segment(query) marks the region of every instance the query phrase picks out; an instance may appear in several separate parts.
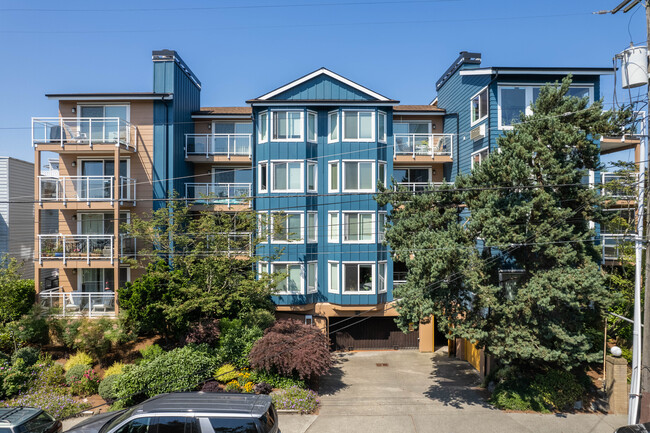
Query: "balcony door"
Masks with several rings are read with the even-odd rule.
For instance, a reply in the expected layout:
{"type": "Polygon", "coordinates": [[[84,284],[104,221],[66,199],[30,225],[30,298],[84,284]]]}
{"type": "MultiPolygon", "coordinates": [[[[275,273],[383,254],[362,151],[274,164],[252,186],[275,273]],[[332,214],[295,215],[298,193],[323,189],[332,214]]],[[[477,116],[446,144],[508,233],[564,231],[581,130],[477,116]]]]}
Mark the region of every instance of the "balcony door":
{"type": "MultiPolygon", "coordinates": [[[[107,287],[113,292],[115,288],[114,283],[114,270],[111,268],[92,268],[90,269],[82,269],[78,277],[78,287],[80,287],[82,292],[89,293],[100,292],[104,292],[107,287]]],[[[122,284],[130,279],[130,268],[124,267],[120,267],[120,283],[122,284]]]]}
{"type": "MultiPolygon", "coordinates": [[[[85,177],[91,177],[87,179],[85,178],[80,179],[81,187],[82,197],[86,199],[109,199],[112,197],[111,184],[111,180],[101,177],[114,176],[115,173],[114,160],[81,160],[81,175],[85,177]]],[[[128,177],[128,160],[120,160],[119,176],[123,177],[128,177]]]]}
{"type": "Polygon", "coordinates": [[[407,121],[403,122],[393,122],[393,133],[395,137],[395,145],[399,152],[412,152],[414,146],[417,146],[417,143],[426,142],[428,143],[429,138],[428,135],[431,134],[431,121],[407,121]]]}
{"type": "Polygon", "coordinates": [[[251,142],[250,138],[253,130],[253,126],[251,122],[213,122],[213,129],[214,137],[211,152],[219,154],[227,154],[248,155],[250,152],[251,142]]]}
{"type": "Polygon", "coordinates": [[[238,197],[249,197],[253,174],[252,169],[249,165],[248,167],[225,167],[227,168],[214,167],[212,173],[213,191],[210,192],[217,197],[227,197],[231,199],[230,202],[233,203],[232,199],[236,199],[234,203],[239,203],[238,197]]]}
{"type": "Polygon", "coordinates": [[[129,105],[81,105],[78,110],[79,116],[83,119],[80,119],[80,138],[89,138],[93,142],[116,142],[118,139],[125,142],[127,131],[125,127],[120,127],[121,121],[128,121],[129,109],[129,105]],[[114,119],[119,117],[120,121],[114,119]]]}
{"type": "MultiPolygon", "coordinates": [[[[84,235],[110,235],[114,234],[114,222],[113,213],[78,213],[78,225],[77,229],[79,234],[84,235]]],[[[127,211],[120,213],[120,223],[128,223],[130,219],[130,215],[127,211]]]]}

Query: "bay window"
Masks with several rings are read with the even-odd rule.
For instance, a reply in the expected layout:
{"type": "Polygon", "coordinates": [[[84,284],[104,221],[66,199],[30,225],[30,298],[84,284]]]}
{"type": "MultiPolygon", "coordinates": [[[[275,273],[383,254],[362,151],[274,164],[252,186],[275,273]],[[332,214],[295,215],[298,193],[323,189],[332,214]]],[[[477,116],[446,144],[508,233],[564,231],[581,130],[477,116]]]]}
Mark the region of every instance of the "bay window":
{"type": "Polygon", "coordinates": [[[317,162],[307,162],[307,192],[317,192],[317,162]]]}
{"type": "Polygon", "coordinates": [[[343,294],[360,293],[372,293],[373,291],[374,263],[343,263],[343,294]]]}
{"type": "Polygon", "coordinates": [[[286,278],[277,283],[275,290],[275,294],[285,294],[294,295],[303,293],[302,272],[302,267],[300,263],[271,263],[271,273],[283,273],[287,275],[286,278]]]}
{"type": "Polygon", "coordinates": [[[386,113],[380,111],[377,113],[378,119],[377,117],[378,129],[378,141],[385,143],[386,143],[386,132],[387,118],[386,113]]]}
{"type": "Polygon", "coordinates": [[[272,111],[271,115],[272,137],[272,141],[303,141],[303,111],[272,111]]]}
{"type": "Polygon", "coordinates": [[[272,214],[272,242],[280,243],[297,242],[303,242],[303,220],[304,216],[302,212],[277,212],[272,214]]]}
{"type": "Polygon", "coordinates": [[[339,294],[339,262],[329,261],[328,264],[328,293],[334,293],[339,294]]]}
{"type": "Polygon", "coordinates": [[[307,293],[313,293],[317,292],[317,282],[318,266],[317,262],[309,262],[307,265],[307,293]]]}
{"type": "Polygon", "coordinates": [[[282,162],[272,162],[272,188],[273,192],[303,192],[303,163],[299,161],[284,161],[282,162]]]}
{"type": "Polygon", "coordinates": [[[373,231],[374,213],[361,213],[343,212],[343,241],[351,243],[371,243],[374,239],[373,231]]]}
{"type": "Polygon", "coordinates": [[[338,211],[332,211],[328,213],[328,243],[339,243],[339,215],[338,211]]]}
{"type": "Polygon", "coordinates": [[[379,262],[378,265],[378,293],[386,293],[387,291],[387,263],[385,262],[379,262]]]}
{"type": "Polygon", "coordinates": [[[318,227],[317,216],[318,216],[317,212],[307,212],[307,238],[308,242],[318,242],[318,227]]]}
{"type": "Polygon", "coordinates": [[[471,154],[471,169],[473,169],[479,165],[489,156],[488,147],[485,147],[471,154]]]}
{"type": "Polygon", "coordinates": [[[328,142],[335,142],[339,140],[339,115],[337,111],[333,111],[328,114],[328,142]]]}
{"type": "Polygon", "coordinates": [[[343,141],[374,141],[374,112],[368,111],[343,110],[343,141]]]}
{"type": "Polygon", "coordinates": [[[328,164],[329,179],[329,183],[328,192],[338,192],[339,188],[338,183],[339,185],[339,165],[338,161],[330,161],[328,164]]]}
{"type": "Polygon", "coordinates": [[[373,166],[374,168],[374,162],[368,161],[345,161],[343,164],[343,191],[350,192],[358,191],[369,192],[373,192],[375,183],[373,166]]]}
{"type": "Polygon", "coordinates": [[[259,142],[264,142],[268,141],[268,112],[265,111],[258,114],[258,138],[259,142]]]}
{"type": "Polygon", "coordinates": [[[387,218],[387,214],[385,211],[381,211],[379,212],[378,213],[378,228],[377,230],[378,242],[382,243],[385,239],[386,224],[387,218]]]}
{"type": "Polygon", "coordinates": [[[260,193],[266,193],[268,190],[268,161],[263,161],[258,163],[258,189],[260,193]]]}
{"type": "Polygon", "coordinates": [[[487,117],[488,113],[488,88],[486,87],[471,99],[471,126],[483,120],[487,117]]]}
{"type": "Polygon", "coordinates": [[[317,142],[317,113],[311,111],[307,113],[307,140],[311,142],[317,142]]]}

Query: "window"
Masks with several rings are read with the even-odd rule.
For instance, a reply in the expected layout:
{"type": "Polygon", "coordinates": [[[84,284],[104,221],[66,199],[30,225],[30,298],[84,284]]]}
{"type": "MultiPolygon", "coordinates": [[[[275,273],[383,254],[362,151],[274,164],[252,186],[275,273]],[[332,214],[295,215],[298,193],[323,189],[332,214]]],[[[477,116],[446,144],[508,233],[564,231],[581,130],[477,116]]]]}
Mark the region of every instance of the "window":
{"type": "Polygon", "coordinates": [[[339,113],[335,111],[328,114],[328,142],[335,142],[339,140],[339,113]]]}
{"type": "MultiPolygon", "coordinates": [[[[55,421],[51,416],[44,412],[43,412],[36,417],[26,422],[21,426],[15,429],[17,432],[34,433],[44,433],[48,431],[53,425],[55,421]]],[[[11,433],[10,428],[7,432],[11,433]]]]}
{"type": "Polygon", "coordinates": [[[344,212],[343,215],[344,220],[343,231],[343,241],[353,243],[371,243],[374,239],[373,231],[374,213],[354,213],[344,212]]]}
{"type": "Polygon", "coordinates": [[[386,293],[387,291],[387,263],[385,262],[379,262],[378,265],[378,293],[386,293]]]}
{"type": "Polygon", "coordinates": [[[379,111],[377,115],[378,115],[378,141],[385,143],[386,143],[386,113],[379,111]]]}
{"type": "Polygon", "coordinates": [[[488,106],[489,102],[488,97],[488,88],[486,87],[471,99],[471,124],[473,125],[483,120],[487,117],[488,113],[488,106]]]}
{"type": "Polygon", "coordinates": [[[365,191],[370,192],[374,191],[375,182],[374,177],[373,162],[359,162],[349,161],[343,163],[343,190],[348,192],[353,191],[365,191]]]}
{"type": "Polygon", "coordinates": [[[343,266],[343,293],[373,293],[373,283],[374,263],[345,263],[343,266]]]}
{"type": "Polygon", "coordinates": [[[343,141],[374,141],[374,113],[369,111],[361,111],[343,110],[343,141]]]}
{"type": "Polygon", "coordinates": [[[135,419],[127,423],[114,432],[117,433],[149,433],[150,431],[154,431],[153,418],[149,417],[144,417],[135,419]]]}
{"type": "Polygon", "coordinates": [[[317,262],[309,262],[307,265],[307,293],[313,293],[317,292],[317,277],[318,271],[317,272],[318,265],[317,267],[317,262]]]}
{"type": "Polygon", "coordinates": [[[268,190],[268,162],[264,161],[258,164],[258,189],[260,193],[266,193],[268,190]]]}
{"type": "Polygon", "coordinates": [[[269,217],[268,213],[258,213],[258,237],[262,243],[268,242],[269,226],[269,217]]]}
{"type": "Polygon", "coordinates": [[[328,187],[329,192],[338,192],[339,188],[338,183],[339,185],[339,165],[338,161],[332,161],[328,163],[329,171],[328,169],[329,175],[329,189],[328,187]]]}
{"type": "Polygon", "coordinates": [[[317,218],[318,216],[317,212],[308,212],[307,215],[308,220],[307,221],[307,238],[308,242],[318,242],[318,225],[317,218]]]}
{"type": "Polygon", "coordinates": [[[471,154],[471,169],[473,169],[479,165],[487,158],[489,154],[488,151],[488,147],[485,147],[471,154]]]}
{"type": "MultiPolygon", "coordinates": [[[[535,103],[543,86],[539,85],[529,86],[499,86],[498,91],[498,109],[499,129],[511,129],[513,124],[519,122],[521,113],[528,115],[532,115],[532,110],[531,105],[535,103]]],[[[591,104],[593,101],[593,94],[594,90],[593,86],[571,86],[567,92],[567,96],[573,96],[582,98],[588,97],[591,104]]]]}
{"type": "Polygon", "coordinates": [[[307,140],[311,142],[317,142],[317,113],[313,112],[307,112],[307,140]]]}
{"type": "Polygon", "coordinates": [[[316,162],[307,162],[307,192],[317,192],[317,167],[318,167],[316,162]]]}
{"type": "Polygon", "coordinates": [[[305,324],[308,325],[314,325],[313,316],[314,315],[305,315],[305,324]]]}
{"type": "Polygon", "coordinates": [[[302,178],[303,174],[303,162],[294,161],[292,162],[272,162],[272,192],[303,192],[303,182],[302,178]]]}
{"type": "Polygon", "coordinates": [[[380,243],[384,241],[385,239],[387,213],[385,212],[380,211],[379,213],[378,211],[378,230],[377,228],[378,242],[380,243]]]}
{"type": "Polygon", "coordinates": [[[387,186],[386,171],[386,163],[384,162],[378,162],[378,182],[382,182],[382,184],[385,188],[387,186]]]}
{"type": "Polygon", "coordinates": [[[276,285],[276,294],[299,294],[303,293],[302,280],[302,266],[298,263],[287,263],[285,264],[271,263],[271,273],[283,273],[287,274],[287,277],[276,285]]]}
{"type": "Polygon", "coordinates": [[[268,113],[269,112],[265,111],[258,114],[258,138],[259,142],[268,142],[268,113]]]}
{"type": "Polygon", "coordinates": [[[210,418],[210,423],[215,432],[240,433],[257,433],[258,431],[255,422],[253,418],[221,417],[216,418],[210,418]]]}
{"type": "Polygon", "coordinates": [[[258,276],[262,276],[262,274],[268,274],[268,262],[259,262],[258,265],[258,276]]]}
{"type": "Polygon", "coordinates": [[[156,422],[157,426],[157,433],[182,433],[185,428],[186,417],[161,416],[163,417],[158,417],[156,422]]]}
{"type": "Polygon", "coordinates": [[[339,243],[339,215],[338,211],[328,212],[328,243],[339,243]]]}
{"type": "Polygon", "coordinates": [[[499,270],[499,283],[504,291],[505,296],[507,300],[513,300],[515,299],[519,282],[525,273],[523,270],[518,270],[499,270]]]}
{"type": "Polygon", "coordinates": [[[272,137],[273,141],[302,141],[303,137],[303,111],[272,111],[272,137]]]}
{"type": "Polygon", "coordinates": [[[394,134],[414,134],[418,135],[429,134],[431,133],[431,121],[408,121],[406,122],[397,122],[393,124],[394,134]]]}
{"type": "Polygon", "coordinates": [[[328,278],[329,282],[328,287],[328,293],[334,293],[339,294],[339,263],[330,261],[328,264],[328,278]]]}
{"type": "Polygon", "coordinates": [[[272,231],[271,236],[273,242],[303,242],[303,213],[285,213],[277,212],[272,214],[272,231]]]}

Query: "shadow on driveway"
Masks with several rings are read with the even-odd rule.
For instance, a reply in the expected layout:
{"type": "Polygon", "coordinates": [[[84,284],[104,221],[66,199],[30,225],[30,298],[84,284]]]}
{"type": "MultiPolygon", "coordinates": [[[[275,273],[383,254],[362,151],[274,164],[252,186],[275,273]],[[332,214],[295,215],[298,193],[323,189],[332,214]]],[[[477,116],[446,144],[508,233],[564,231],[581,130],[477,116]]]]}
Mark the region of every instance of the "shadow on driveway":
{"type": "Polygon", "coordinates": [[[343,379],[345,375],[343,368],[344,363],[348,362],[348,358],[342,353],[333,353],[333,359],[332,366],[327,374],[320,378],[319,395],[334,395],[338,393],[342,390],[348,387],[348,385],[344,383],[343,379]]]}

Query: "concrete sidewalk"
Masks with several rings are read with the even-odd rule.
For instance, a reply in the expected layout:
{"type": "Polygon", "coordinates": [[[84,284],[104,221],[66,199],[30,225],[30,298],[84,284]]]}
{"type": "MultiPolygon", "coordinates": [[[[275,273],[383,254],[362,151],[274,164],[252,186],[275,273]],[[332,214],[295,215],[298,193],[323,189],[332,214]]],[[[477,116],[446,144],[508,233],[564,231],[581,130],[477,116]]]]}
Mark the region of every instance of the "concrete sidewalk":
{"type": "Polygon", "coordinates": [[[470,432],[474,431],[502,433],[516,432],[611,433],[617,427],[625,424],[627,417],[592,414],[542,415],[537,414],[509,413],[494,409],[486,403],[481,389],[477,388],[480,381],[475,371],[465,362],[449,358],[444,354],[422,354],[415,351],[390,351],[386,352],[362,352],[337,355],[337,362],[329,375],[321,379],[321,408],[318,416],[294,415],[281,414],[280,427],[283,433],[318,433],[367,432],[470,432]]]}

